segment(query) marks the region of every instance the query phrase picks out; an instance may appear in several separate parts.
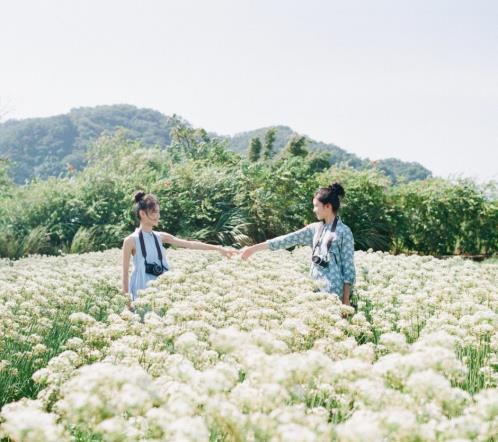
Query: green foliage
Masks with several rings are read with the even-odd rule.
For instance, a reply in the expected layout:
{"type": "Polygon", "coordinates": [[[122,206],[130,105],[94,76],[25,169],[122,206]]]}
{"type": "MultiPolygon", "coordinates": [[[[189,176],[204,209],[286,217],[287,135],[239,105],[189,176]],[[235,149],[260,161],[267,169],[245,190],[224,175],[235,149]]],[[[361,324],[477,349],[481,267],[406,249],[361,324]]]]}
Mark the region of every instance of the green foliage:
{"type": "Polygon", "coordinates": [[[341,206],[341,216],[346,224],[350,227],[354,235],[356,249],[365,250],[371,248],[375,250],[381,250],[386,251],[390,249],[393,234],[390,219],[390,209],[386,194],[390,182],[383,175],[373,170],[356,171],[351,168],[333,168],[320,174],[318,178],[320,185],[324,187],[336,181],[340,182],[345,189],[346,194],[341,206]]]}
{"type": "MultiPolygon", "coordinates": [[[[12,161],[11,176],[18,185],[34,178],[44,179],[50,176],[71,176],[78,170],[82,170],[87,164],[86,154],[96,140],[105,135],[113,135],[118,131],[124,131],[128,140],[140,141],[142,148],[158,147],[165,148],[172,144],[177,148],[177,155],[189,155],[191,159],[198,153],[203,154],[202,143],[212,144],[216,139],[219,147],[217,154],[229,152],[225,148],[243,155],[247,151],[251,138],[258,138],[264,141],[262,153],[264,159],[269,160],[277,156],[296,134],[289,127],[281,126],[257,129],[230,137],[210,136],[203,129],[194,129],[184,120],[177,116],[169,117],[150,109],[141,109],[128,105],[114,105],[72,109],[69,114],[51,117],[21,120],[10,120],[0,124],[0,155],[12,161]]],[[[375,167],[382,171],[395,182],[425,178],[430,176],[430,172],[418,163],[408,163],[393,159],[381,160],[374,162],[362,159],[333,144],[308,139],[307,148],[312,152],[318,152],[326,157],[329,165],[345,165],[358,169],[375,167]]]]}
{"type": "Polygon", "coordinates": [[[141,109],[127,105],[117,105],[73,109],[69,114],[51,117],[20,120],[10,120],[0,124],[0,154],[11,160],[13,164],[12,173],[15,182],[22,183],[35,177],[44,178],[51,176],[67,175],[73,168],[80,169],[86,165],[85,155],[94,140],[105,134],[113,134],[118,130],[126,130],[127,138],[131,140],[140,140],[143,146],[151,147],[158,145],[165,146],[170,143],[170,130],[172,126],[172,120],[158,112],[148,109],[141,109]]]}
{"type": "Polygon", "coordinates": [[[284,154],[292,156],[302,157],[306,157],[308,155],[308,151],[305,146],[306,146],[307,141],[305,137],[297,134],[294,134],[289,140],[284,150],[284,154]]]}
{"type": "Polygon", "coordinates": [[[15,233],[11,226],[2,226],[0,230],[0,257],[16,258],[21,255],[20,247],[18,238],[15,233]]]}
{"type": "Polygon", "coordinates": [[[490,345],[489,340],[484,337],[482,337],[477,348],[471,345],[457,348],[458,357],[467,365],[467,374],[464,381],[460,383],[459,387],[472,394],[476,393],[485,387],[485,377],[482,371],[482,369],[487,361],[492,355],[493,351],[490,345]]]}
{"type": "Polygon", "coordinates": [[[494,201],[489,201],[485,204],[479,219],[481,228],[479,238],[482,249],[483,252],[488,255],[494,255],[498,254],[498,200],[492,200],[494,201]]]}
{"type": "Polygon", "coordinates": [[[276,140],[277,129],[272,127],[267,130],[264,137],[264,149],[263,156],[265,160],[268,160],[272,158],[274,154],[274,144],[276,140]]]}
{"type": "Polygon", "coordinates": [[[11,162],[6,158],[0,157],[0,198],[2,198],[5,193],[12,187],[13,183],[10,176],[11,162]]]}
{"type": "Polygon", "coordinates": [[[230,169],[230,165],[224,167],[217,164],[190,160],[177,165],[171,172],[168,178],[155,184],[151,189],[161,201],[161,227],[165,230],[181,236],[213,243],[232,244],[234,240],[243,240],[247,223],[242,214],[235,204],[235,200],[239,190],[238,173],[237,168],[230,169]]]}
{"type": "Polygon", "coordinates": [[[260,139],[255,137],[250,140],[249,153],[248,155],[249,161],[253,162],[257,162],[260,158],[262,149],[262,144],[260,139]]]}
{"type": "Polygon", "coordinates": [[[240,246],[274,237],[298,229],[315,220],[312,210],[312,198],[317,188],[339,180],[346,188],[346,197],[342,203],[341,216],[353,231],[357,249],[389,250],[395,252],[415,251],[431,254],[451,254],[456,251],[469,254],[496,253],[498,241],[498,205],[494,188],[481,189],[469,181],[451,182],[431,179],[416,183],[392,185],[384,173],[372,169],[356,170],[352,167],[328,167],[328,152],[313,152],[304,156],[304,137],[295,137],[285,155],[278,155],[270,161],[252,162],[228,150],[225,142],[209,136],[205,131],[192,128],[180,121],[176,121],[170,149],[146,148],[138,141],[130,140],[125,132],[100,137],[85,154],[86,168],[70,177],[51,178],[44,181],[35,180],[23,186],[13,186],[0,199],[0,256],[16,258],[28,254],[56,254],[62,252],[81,252],[121,246],[123,239],[138,225],[132,210],[134,193],[138,190],[155,193],[161,202],[161,219],[159,228],[184,238],[197,239],[206,242],[240,246]]]}
{"type": "Polygon", "coordinates": [[[207,161],[211,163],[234,163],[236,156],[227,150],[226,142],[218,138],[211,138],[204,129],[195,129],[180,121],[176,121],[175,126],[171,132],[172,142],[168,149],[168,151],[174,162],[181,162],[187,160],[192,160],[207,161]]]}
{"type": "Polygon", "coordinates": [[[305,221],[310,218],[312,209],[311,202],[311,196],[316,185],[316,181],[310,170],[309,163],[297,157],[289,157],[278,162],[249,165],[242,164],[242,173],[240,188],[245,190],[238,195],[238,206],[247,212],[246,218],[251,222],[250,235],[256,242],[279,235],[304,226],[305,221]]]}
{"type": "Polygon", "coordinates": [[[82,253],[89,252],[93,251],[97,249],[96,232],[96,227],[88,228],[81,226],[77,231],[74,236],[71,242],[70,251],[72,253],[82,253]]]}
{"type": "Polygon", "coordinates": [[[112,137],[102,137],[88,153],[88,166],[85,171],[72,178],[51,178],[45,181],[36,181],[13,189],[9,201],[0,205],[0,212],[4,215],[0,221],[0,230],[9,241],[0,239],[0,252],[2,256],[17,257],[32,253],[49,253],[54,254],[63,251],[89,249],[88,245],[82,246],[83,237],[78,238],[73,248],[73,238],[80,228],[92,228],[92,238],[93,250],[99,250],[120,245],[124,237],[135,224],[131,211],[133,193],[140,188],[147,188],[167,172],[169,164],[160,157],[166,154],[158,149],[144,149],[137,142],[125,140],[123,133],[112,137]],[[11,245],[14,236],[16,246],[11,245]]]}
{"type": "Polygon", "coordinates": [[[326,170],[330,168],[329,159],[329,155],[325,152],[320,152],[314,151],[309,154],[306,159],[309,165],[310,170],[312,173],[319,172],[326,170]]]}
{"type": "Polygon", "coordinates": [[[395,215],[393,219],[398,239],[403,250],[416,250],[426,254],[445,255],[451,255],[458,252],[467,254],[496,253],[498,243],[496,233],[497,218],[496,213],[496,201],[487,201],[483,193],[473,182],[466,180],[460,180],[454,183],[439,179],[431,179],[418,183],[410,183],[398,186],[393,188],[390,196],[395,215]]]}
{"type": "Polygon", "coordinates": [[[382,172],[390,179],[393,184],[419,180],[424,180],[430,178],[432,174],[430,171],[418,163],[414,162],[405,162],[395,158],[389,158],[387,159],[379,160],[372,162],[372,167],[382,172]]]}
{"type": "Polygon", "coordinates": [[[23,238],[22,243],[22,255],[25,256],[37,254],[42,255],[50,254],[51,250],[50,239],[50,234],[48,230],[47,226],[42,225],[38,225],[28,232],[28,234],[23,238]]]}

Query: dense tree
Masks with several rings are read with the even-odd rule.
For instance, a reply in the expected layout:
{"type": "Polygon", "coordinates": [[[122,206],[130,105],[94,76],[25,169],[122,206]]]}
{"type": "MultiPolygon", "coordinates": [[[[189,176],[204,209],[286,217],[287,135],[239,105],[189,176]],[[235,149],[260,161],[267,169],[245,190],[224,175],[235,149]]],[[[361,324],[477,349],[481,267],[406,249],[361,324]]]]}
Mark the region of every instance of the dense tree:
{"type": "Polygon", "coordinates": [[[13,183],[9,174],[11,165],[9,160],[5,158],[0,157],[0,198],[6,193],[8,189],[12,187],[13,183]]]}
{"type": "Polygon", "coordinates": [[[261,155],[262,145],[261,140],[256,137],[251,139],[249,149],[248,157],[250,162],[255,162],[259,161],[261,155]]]}
{"type": "Polygon", "coordinates": [[[265,160],[268,160],[272,158],[274,154],[274,142],[275,144],[277,129],[272,127],[267,130],[265,134],[264,143],[264,150],[263,155],[265,160]]]}
{"type": "Polygon", "coordinates": [[[286,155],[301,157],[306,157],[309,153],[306,147],[307,141],[305,137],[298,134],[294,134],[289,140],[283,152],[286,155]]]}
{"type": "Polygon", "coordinates": [[[393,184],[400,182],[405,182],[419,180],[423,180],[431,177],[432,173],[418,163],[414,162],[406,162],[393,158],[383,159],[372,162],[373,167],[383,172],[386,176],[390,178],[393,184]]]}

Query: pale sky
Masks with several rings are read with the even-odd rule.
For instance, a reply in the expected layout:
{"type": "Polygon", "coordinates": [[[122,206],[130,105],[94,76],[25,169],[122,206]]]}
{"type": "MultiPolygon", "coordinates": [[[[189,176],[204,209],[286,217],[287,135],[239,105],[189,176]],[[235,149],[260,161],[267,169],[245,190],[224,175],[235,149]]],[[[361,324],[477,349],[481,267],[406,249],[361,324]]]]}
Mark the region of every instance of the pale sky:
{"type": "Polygon", "coordinates": [[[498,179],[498,1],[494,0],[238,0],[42,0],[17,0],[0,2],[0,101],[10,109],[8,118],[42,117],[65,113],[75,107],[125,103],[182,116],[198,127],[226,135],[281,123],[316,140],[333,143],[357,155],[374,159],[393,157],[408,161],[418,161],[441,177],[460,175],[481,180],[498,179]]]}

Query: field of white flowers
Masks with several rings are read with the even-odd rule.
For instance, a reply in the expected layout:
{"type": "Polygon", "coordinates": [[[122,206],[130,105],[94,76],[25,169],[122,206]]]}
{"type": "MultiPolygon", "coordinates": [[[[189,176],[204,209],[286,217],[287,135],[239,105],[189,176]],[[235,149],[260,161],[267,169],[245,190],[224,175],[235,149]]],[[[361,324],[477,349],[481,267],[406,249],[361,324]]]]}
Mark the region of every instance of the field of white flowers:
{"type": "Polygon", "coordinates": [[[490,262],[479,264],[459,259],[439,260],[429,257],[412,257],[356,252],[358,311],[341,305],[333,296],[315,290],[314,283],[307,276],[310,249],[297,249],[292,253],[284,251],[260,253],[247,262],[238,259],[224,260],[212,252],[168,251],[173,270],[142,292],[134,314],[124,309],[125,299],[119,292],[119,251],[50,258],[31,257],[12,264],[0,260],[0,383],[3,405],[0,415],[0,436],[17,441],[122,441],[126,440],[233,441],[494,441],[498,434],[498,264],[490,262]]]}

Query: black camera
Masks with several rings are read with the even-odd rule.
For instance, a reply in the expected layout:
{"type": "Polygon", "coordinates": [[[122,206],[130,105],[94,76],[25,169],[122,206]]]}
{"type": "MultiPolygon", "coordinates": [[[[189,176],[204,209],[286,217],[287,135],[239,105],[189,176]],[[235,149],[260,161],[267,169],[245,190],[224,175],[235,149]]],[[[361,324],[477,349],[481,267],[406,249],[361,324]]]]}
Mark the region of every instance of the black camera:
{"type": "Polygon", "coordinates": [[[146,259],[147,255],[143,234],[141,229],[139,232],[139,237],[142,254],[144,259],[145,269],[145,273],[157,276],[161,275],[167,268],[163,264],[163,258],[160,245],[156,235],[153,234],[154,241],[156,246],[157,255],[161,264],[153,263],[148,263],[146,259]]]}
{"type": "Polygon", "coordinates": [[[317,255],[315,255],[311,257],[313,263],[319,265],[324,268],[327,268],[329,264],[329,261],[324,259],[317,255]]]}
{"type": "Polygon", "coordinates": [[[161,275],[164,271],[164,269],[163,265],[160,265],[156,263],[147,263],[146,261],[145,266],[145,272],[149,274],[151,274],[157,276],[161,275]]]}

